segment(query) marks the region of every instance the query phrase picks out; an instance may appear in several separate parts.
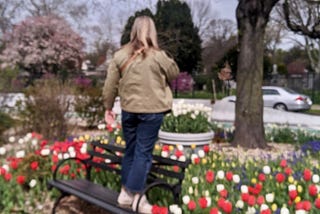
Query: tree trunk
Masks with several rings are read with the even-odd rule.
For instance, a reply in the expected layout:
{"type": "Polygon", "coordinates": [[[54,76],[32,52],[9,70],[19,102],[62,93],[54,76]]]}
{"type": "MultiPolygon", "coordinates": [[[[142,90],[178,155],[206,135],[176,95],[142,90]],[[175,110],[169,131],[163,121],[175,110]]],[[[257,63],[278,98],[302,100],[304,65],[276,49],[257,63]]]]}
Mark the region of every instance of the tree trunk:
{"type": "Polygon", "coordinates": [[[232,144],[235,146],[239,146],[247,148],[267,148],[268,146],[265,139],[263,117],[263,107],[262,92],[261,88],[263,79],[263,73],[264,35],[270,12],[275,4],[279,0],[239,0],[237,11],[236,10],[239,34],[239,49],[237,77],[237,91],[235,127],[235,135],[232,144]]]}

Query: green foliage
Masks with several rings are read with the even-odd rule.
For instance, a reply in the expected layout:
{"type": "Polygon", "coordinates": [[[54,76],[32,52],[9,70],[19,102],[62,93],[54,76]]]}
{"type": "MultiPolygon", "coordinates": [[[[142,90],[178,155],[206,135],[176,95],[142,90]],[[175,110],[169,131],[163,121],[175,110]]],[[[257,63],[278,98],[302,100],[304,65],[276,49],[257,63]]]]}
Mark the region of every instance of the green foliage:
{"type": "Polygon", "coordinates": [[[89,128],[95,128],[98,124],[103,118],[104,116],[104,108],[102,96],[102,91],[101,87],[99,87],[89,86],[89,87],[82,90],[78,90],[76,94],[75,103],[75,110],[79,117],[86,121],[88,129],[89,128]]]}
{"type": "Polygon", "coordinates": [[[15,120],[10,117],[11,116],[5,113],[0,111],[0,136],[2,136],[3,132],[12,127],[15,125],[15,120]]]}
{"type": "Polygon", "coordinates": [[[157,2],[157,11],[155,16],[155,20],[158,31],[159,38],[159,42],[162,48],[171,53],[179,66],[180,70],[185,71],[192,73],[192,71],[197,70],[201,67],[201,40],[199,35],[198,30],[194,25],[192,20],[191,11],[187,3],[176,0],[164,1],[162,0],[157,2]]]}
{"type": "Polygon", "coordinates": [[[68,135],[68,125],[65,116],[69,109],[69,107],[72,101],[69,96],[73,90],[67,83],[63,84],[58,80],[52,77],[41,79],[36,81],[33,86],[28,87],[25,94],[27,99],[23,102],[20,102],[19,107],[19,116],[23,128],[23,132],[27,132],[34,131],[42,134],[46,139],[55,140],[61,139],[65,139],[68,135]]]}
{"type": "Polygon", "coordinates": [[[19,72],[19,70],[15,68],[13,69],[9,68],[5,68],[7,69],[0,70],[0,92],[5,92],[3,93],[10,92],[15,92],[21,90],[24,84],[24,82],[20,77],[20,79],[18,78],[19,72]]]}
{"type": "Polygon", "coordinates": [[[149,9],[146,9],[136,12],[134,16],[131,16],[128,20],[122,35],[121,40],[122,45],[126,43],[130,40],[130,30],[136,16],[146,15],[152,17],[154,20],[157,28],[160,47],[172,55],[176,61],[179,67],[182,71],[186,71],[191,74],[193,71],[198,70],[201,66],[201,40],[197,29],[193,23],[189,6],[184,2],[176,0],[165,1],[161,0],[157,2],[157,10],[154,16],[149,9]]]}

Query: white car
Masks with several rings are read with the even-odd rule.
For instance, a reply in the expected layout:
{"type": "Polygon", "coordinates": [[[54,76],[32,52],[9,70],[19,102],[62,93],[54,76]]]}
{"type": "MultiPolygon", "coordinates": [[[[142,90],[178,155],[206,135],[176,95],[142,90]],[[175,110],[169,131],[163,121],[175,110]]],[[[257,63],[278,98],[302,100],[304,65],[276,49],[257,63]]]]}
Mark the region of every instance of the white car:
{"type": "MultiPolygon", "coordinates": [[[[303,111],[308,110],[311,108],[312,104],[311,98],[303,94],[298,93],[291,89],[282,87],[274,86],[263,86],[262,89],[263,95],[264,107],[269,107],[280,110],[285,111],[303,111]]],[[[236,96],[230,96],[223,98],[231,102],[235,102],[236,100],[236,96]]]]}

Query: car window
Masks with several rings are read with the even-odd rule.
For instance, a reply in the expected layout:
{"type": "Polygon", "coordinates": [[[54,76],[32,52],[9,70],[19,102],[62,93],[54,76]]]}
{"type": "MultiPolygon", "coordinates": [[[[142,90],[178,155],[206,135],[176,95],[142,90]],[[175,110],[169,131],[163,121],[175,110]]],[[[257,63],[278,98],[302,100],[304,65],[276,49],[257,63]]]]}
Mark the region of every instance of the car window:
{"type": "Polygon", "coordinates": [[[263,95],[279,95],[279,92],[277,90],[271,89],[262,89],[263,95]]]}
{"type": "Polygon", "coordinates": [[[291,94],[297,94],[297,92],[291,89],[287,88],[283,88],[285,91],[291,94]]]}

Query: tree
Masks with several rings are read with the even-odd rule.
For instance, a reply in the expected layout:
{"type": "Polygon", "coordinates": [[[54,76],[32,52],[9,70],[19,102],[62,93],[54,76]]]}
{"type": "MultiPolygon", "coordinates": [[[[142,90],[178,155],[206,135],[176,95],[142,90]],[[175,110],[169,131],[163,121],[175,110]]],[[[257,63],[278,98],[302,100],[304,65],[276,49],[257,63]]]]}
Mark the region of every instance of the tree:
{"type": "Polygon", "coordinates": [[[69,24],[64,20],[56,16],[42,16],[40,17],[31,17],[17,24],[10,33],[9,31],[5,36],[7,38],[4,50],[0,56],[0,59],[3,67],[9,66],[14,67],[16,66],[30,73],[30,80],[41,76],[45,73],[61,74],[62,71],[74,71],[78,69],[83,55],[84,44],[82,38],[72,30],[69,24]]]}
{"type": "Polygon", "coordinates": [[[320,73],[320,22],[319,18],[320,14],[320,2],[318,1],[306,0],[302,1],[294,0],[285,0],[283,7],[284,14],[287,25],[289,29],[296,33],[304,36],[305,43],[304,46],[309,59],[312,70],[317,73],[320,73]]]}
{"type": "Polygon", "coordinates": [[[0,36],[1,38],[3,34],[11,28],[13,20],[16,18],[17,14],[17,13],[21,7],[22,2],[18,0],[13,0],[9,1],[1,1],[0,4],[0,36]]]}
{"type": "Polygon", "coordinates": [[[263,76],[264,37],[265,29],[269,19],[270,12],[278,0],[239,0],[239,1],[236,11],[239,35],[239,49],[237,77],[237,91],[235,127],[235,135],[232,144],[235,146],[240,146],[250,148],[264,148],[268,147],[264,137],[263,106],[262,93],[261,89],[263,76]]]}
{"type": "Polygon", "coordinates": [[[177,0],[171,0],[167,1],[161,0],[157,2],[157,11],[155,15],[155,21],[157,26],[160,46],[167,51],[172,54],[181,70],[190,73],[197,70],[201,67],[201,40],[199,36],[197,27],[195,27],[192,20],[191,13],[189,6],[185,2],[181,2],[177,0]]]}

